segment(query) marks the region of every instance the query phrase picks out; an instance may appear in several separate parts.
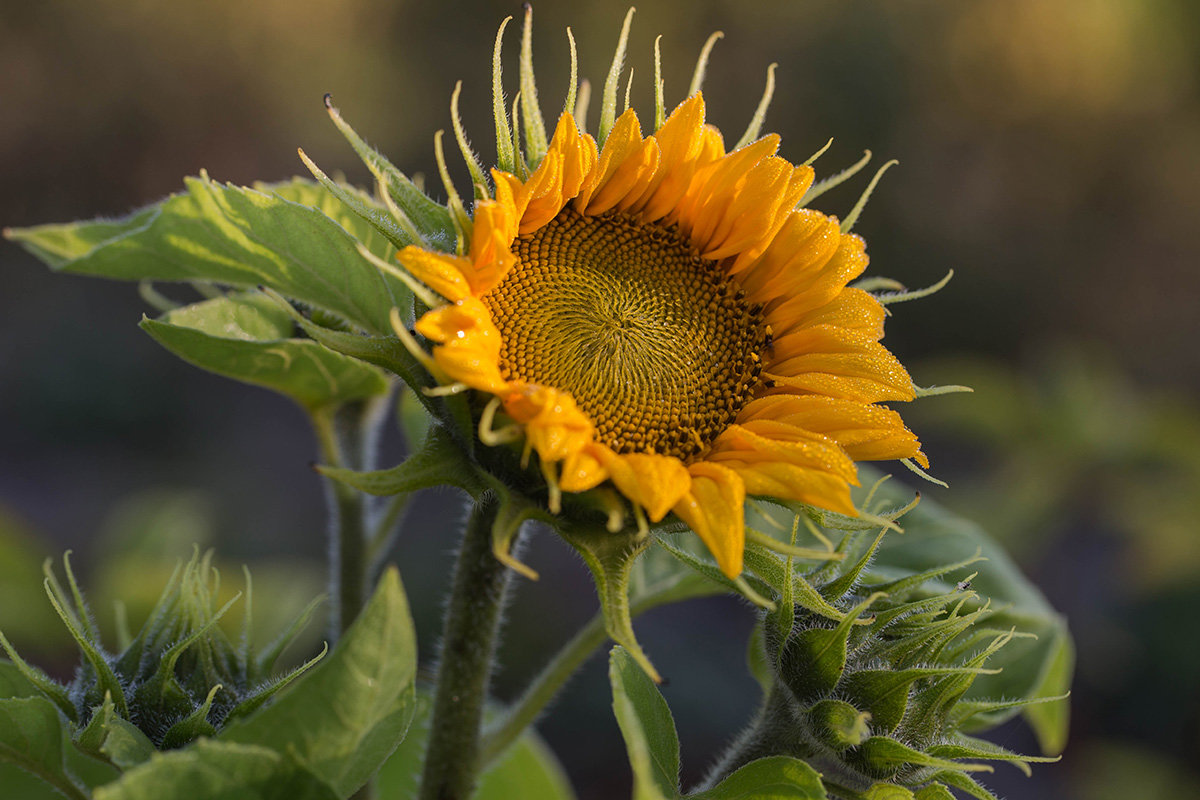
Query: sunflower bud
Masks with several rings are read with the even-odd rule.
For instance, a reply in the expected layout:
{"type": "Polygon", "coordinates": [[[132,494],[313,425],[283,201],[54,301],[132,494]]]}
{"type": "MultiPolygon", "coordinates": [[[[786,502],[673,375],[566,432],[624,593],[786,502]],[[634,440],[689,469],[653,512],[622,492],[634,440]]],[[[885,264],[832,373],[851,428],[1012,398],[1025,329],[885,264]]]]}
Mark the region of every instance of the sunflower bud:
{"type": "Polygon", "coordinates": [[[242,634],[236,646],[217,624],[244,593],[239,593],[218,608],[220,576],[211,563],[213,553],[197,554],[175,570],[138,635],[121,634],[120,653],[109,652],[101,642],[89,609],[73,573],[68,555],[63,560],[68,585],[65,590],[47,561],[45,585],[50,602],[80,648],[82,660],[72,681],[64,686],[21,659],[2,635],[0,643],[21,673],[75,724],[74,743],[85,751],[106,759],[113,754],[105,742],[115,730],[126,739],[133,737],[142,749],[170,749],[180,747],[201,736],[213,736],[224,724],[250,713],[318,660],[319,656],[283,676],[272,678],[275,663],[287,644],[303,629],[319,600],[311,604],[284,635],[260,652],[250,643],[250,577],[247,571],[242,634]]]}
{"type": "Polygon", "coordinates": [[[977,675],[997,672],[986,667],[989,658],[1016,636],[1015,632],[986,628],[990,607],[964,581],[946,592],[937,579],[968,562],[868,587],[860,586],[858,569],[817,582],[814,586],[841,617],[838,621],[796,605],[788,625],[778,611],[763,617],[761,642],[774,679],[759,720],[738,745],[738,751],[718,771],[727,775],[749,759],[786,754],[805,760],[822,772],[830,797],[858,798],[891,784],[934,798],[946,787],[968,788],[975,797],[992,798],[969,774],[992,769],[987,760],[1009,761],[1027,771],[1028,762],[1054,760],[1020,755],[963,734],[964,723],[990,707],[990,703],[963,699],[977,675]]]}

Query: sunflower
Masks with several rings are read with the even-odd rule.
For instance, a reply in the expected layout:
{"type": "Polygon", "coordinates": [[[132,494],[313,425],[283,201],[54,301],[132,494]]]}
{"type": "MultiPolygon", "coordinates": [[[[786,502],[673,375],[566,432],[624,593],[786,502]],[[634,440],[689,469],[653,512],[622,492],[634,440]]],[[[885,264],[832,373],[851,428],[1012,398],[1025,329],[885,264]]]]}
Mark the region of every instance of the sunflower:
{"type": "Polygon", "coordinates": [[[849,493],[860,460],[911,459],[928,466],[916,437],[884,402],[913,400],[916,390],[905,368],[881,343],[885,308],[867,291],[848,286],[868,265],[863,238],[843,231],[838,219],[802,206],[815,172],[778,156],[780,137],[773,133],[727,151],[721,131],[705,122],[705,100],[697,89],[648,135],[632,108],[601,126],[601,143],[581,129],[574,113],[563,112],[535,169],[491,169],[492,194],[481,184],[457,254],[411,245],[397,253],[401,266],[440,297],[414,328],[432,344],[432,362],[447,391],[473,389],[488,397],[480,419],[480,438],[489,445],[523,438],[526,459],[535,454],[550,491],[550,509],[557,512],[562,492],[581,493],[608,482],[629,501],[642,528],[673,513],[695,531],[730,578],[742,572],[746,496],[787,499],[856,517],[849,493]]]}

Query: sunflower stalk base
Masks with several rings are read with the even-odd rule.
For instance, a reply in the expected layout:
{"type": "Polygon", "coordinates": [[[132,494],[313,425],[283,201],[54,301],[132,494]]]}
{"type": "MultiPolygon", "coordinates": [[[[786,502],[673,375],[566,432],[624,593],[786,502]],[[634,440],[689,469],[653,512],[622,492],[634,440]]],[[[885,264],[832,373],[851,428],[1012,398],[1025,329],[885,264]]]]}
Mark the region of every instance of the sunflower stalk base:
{"type": "Polygon", "coordinates": [[[467,800],[472,794],[480,768],[481,722],[504,603],[513,573],[493,556],[491,529],[500,504],[489,494],[480,499],[469,517],[459,552],[453,584],[445,618],[432,717],[420,793],[421,800],[467,800]]]}

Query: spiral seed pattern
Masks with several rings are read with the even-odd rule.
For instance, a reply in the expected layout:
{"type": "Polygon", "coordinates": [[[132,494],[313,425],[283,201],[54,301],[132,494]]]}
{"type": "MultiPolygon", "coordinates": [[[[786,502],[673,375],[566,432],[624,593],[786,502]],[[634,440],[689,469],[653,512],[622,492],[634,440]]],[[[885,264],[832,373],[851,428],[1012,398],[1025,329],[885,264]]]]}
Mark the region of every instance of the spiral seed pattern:
{"type": "Polygon", "coordinates": [[[596,425],[598,439],[619,453],[654,453],[674,456],[687,463],[701,456],[750,399],[758,382],[768,337],[761,307],[752,306],[718,263],[697,256],[678,232],[616,213],[591,218],[565,207],[549,224],[515,240],[512,250],[520,260],[497,286],[482,297],[502,335],[500,366],[505,379],[532,382],[568,391],[596,425]]]}

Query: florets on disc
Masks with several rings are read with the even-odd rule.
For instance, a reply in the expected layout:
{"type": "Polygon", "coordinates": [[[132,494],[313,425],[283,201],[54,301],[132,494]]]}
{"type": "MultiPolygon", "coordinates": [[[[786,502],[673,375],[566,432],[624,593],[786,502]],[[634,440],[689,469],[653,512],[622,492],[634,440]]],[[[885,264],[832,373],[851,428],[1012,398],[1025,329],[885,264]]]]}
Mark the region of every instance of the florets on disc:
{"type": "Polygon", "coordinates": [[[642,453],[673,456],[687,465],[703,454],[752,397],[759,380],[767,334],[761,307],[750,306],[744,294],[716,262],[698,257],[676,231],[642,223],[623,213],[588,218],[567,207],[545,226],[517,238],[512,248],[519,261],[496,287],[482,297],[501,334],[500,365],[504,379],[553,386],[570,394],[595,426],[597,440],[619,454],[642,453]]]}

